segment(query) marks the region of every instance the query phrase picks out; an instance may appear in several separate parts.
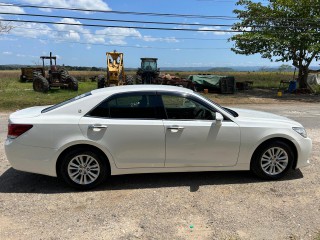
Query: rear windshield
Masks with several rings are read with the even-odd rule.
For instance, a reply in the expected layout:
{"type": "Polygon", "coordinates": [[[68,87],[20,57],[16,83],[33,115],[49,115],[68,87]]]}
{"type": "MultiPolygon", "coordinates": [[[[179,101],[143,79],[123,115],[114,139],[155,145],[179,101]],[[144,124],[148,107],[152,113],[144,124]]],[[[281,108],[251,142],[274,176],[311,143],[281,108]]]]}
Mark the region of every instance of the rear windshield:
{"type": "Polygon", "coordinates": [[[59,103],[55,105],[53,105],[42,110],[41,113],[45,113],[60,107],[72,102],[76,101],[85,97],[92,95],[91,92],[86,92],[88,93],[85,93],[70,99],[63,102],[59,103]]]}

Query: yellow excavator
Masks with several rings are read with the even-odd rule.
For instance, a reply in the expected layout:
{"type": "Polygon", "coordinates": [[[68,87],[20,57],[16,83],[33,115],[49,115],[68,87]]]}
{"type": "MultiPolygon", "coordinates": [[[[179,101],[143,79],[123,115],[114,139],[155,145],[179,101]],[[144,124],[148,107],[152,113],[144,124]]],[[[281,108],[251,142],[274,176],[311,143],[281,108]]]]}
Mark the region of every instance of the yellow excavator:
{"type": "Polygon", "coordinates": [[[102,88],[106,87],[122,85],[125,84],[126,76],[125,76],[123,60],[123,53],[118,52],[117,53],[115,49],[113,52],[106,52],[107,64],[107,74],[106,78],[104,75],[99,75],[98,78],[97,85],[98,83],[98,88],[102,88]]]}

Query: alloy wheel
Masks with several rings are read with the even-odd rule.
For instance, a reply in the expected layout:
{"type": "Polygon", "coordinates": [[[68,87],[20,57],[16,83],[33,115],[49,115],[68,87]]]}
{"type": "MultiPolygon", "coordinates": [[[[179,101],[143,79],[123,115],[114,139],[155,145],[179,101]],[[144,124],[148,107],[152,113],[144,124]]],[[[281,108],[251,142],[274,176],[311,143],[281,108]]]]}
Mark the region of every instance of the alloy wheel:
{"type": "Polygon", "coordinates": [[[76,183],[82,185],[86,185],[94,182],[98,179],[100,172],[100,166],[98,161],[93,157],[89,155],[78,155],[71,159],[69,163],[67,168],[68,174],[71,180],[76,183]]]}
{"type": "Polygon", "coordinates": [[[270,175],[276,175],[282,173],[286,168],[289,162],[289,158],[287,153],[283,148],[277,147],[272,147],[265,151],[262,156],[260,161],[262,170],[267,174],[270,175]]]}

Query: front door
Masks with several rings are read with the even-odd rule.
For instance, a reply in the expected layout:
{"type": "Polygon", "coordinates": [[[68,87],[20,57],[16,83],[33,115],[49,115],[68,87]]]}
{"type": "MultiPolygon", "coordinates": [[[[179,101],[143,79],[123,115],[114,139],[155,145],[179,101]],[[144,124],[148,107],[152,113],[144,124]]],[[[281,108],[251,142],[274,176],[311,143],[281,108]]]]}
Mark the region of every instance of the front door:
{"type": "Polygon", "coordinates": [[[162,98],[168,119],[163,121],[166,131],[166,158],[165,167],[206,167],[232,166],[236,164],[238,156],[240,144],[240,130],[238,125],[229,120],[222,121],[220,125],[215,122],[215,111],[206,107],[199,102],[184,96],[167,95],[163,94],[162,98]]]}

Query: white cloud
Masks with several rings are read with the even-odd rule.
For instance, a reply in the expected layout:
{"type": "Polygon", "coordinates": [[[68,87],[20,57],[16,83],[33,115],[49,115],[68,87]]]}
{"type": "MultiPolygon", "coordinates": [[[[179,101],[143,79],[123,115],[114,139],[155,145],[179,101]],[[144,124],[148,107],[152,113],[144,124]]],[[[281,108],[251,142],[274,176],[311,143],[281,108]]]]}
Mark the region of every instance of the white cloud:
{"type": "Polygon", "coordinates": [[[153,42],[160,41],[158,42],[176,43],[180,41],[173,37],[155,37],[148,35],[143,36],[138,30],[131,28],[119,28],[121,27],[113,28],[109,27],[92,32],[89,28],[85,28],[80,21],[70,18],[64,18],[57,22],[63,24],[57,24],[49,27],[48,25],[44,24],[36,23],[32,23],[16,24],[11,33],[17,36],[21,36],[25,37],[39,39],[40,44],[46,44],[50,42],[50,39],[59,42],[82,42],[88,44],[86,49],[91,48],[91,44],[106,44],[104,43],[115,45],[126,45],[127,43],[126,39],[129,37],[137,39],[146,42],[153,42]],[[70,25],[64,25],[66,24],[72,24],[70,25]]]}
{"type": "Polygon", "coordinates": [[[11,33],[17,36],[22,36],[30,38],[34,38],[39,39],[40,43],[45,44],[49,41],[47,39],[53,39],[57,41],[74,41],[78,42],[82,39],[88,43],[105,43],[104,37],[98,36],[91,33],[89,29],[85,29],[81,24],[81,22],[74,19],[68,18],[64,18],[57,23],[78,24],[80,25],[53,25],[52,28],[45,24],[31,23],[15,24],[15,28],[12,29],[11,33]],[[46,39],[40,39],[45,37],[46,39]]]}
{"type": "MultiPolygon", "coordinates": [[[[85,31],[86,30],[82,27],[84,26],[74,25],[54,25],[54,29],[55,27],[59,32],[55,33],[55,37],[54,38],[58,40],[78,41],[80,41],[81,38],[79,33],[81,33],[85,31]]],[[[59,22],[59,23],[76,24],[81,24],[81,22],[70,18],[65,18],[60,21],[59,22]]]]}
{"type": "Polygon", "coordinates": [[[159,38],[146,35],[142,37],[142,40],[148,42],[153,42],[157,41],[171,43],[176,43],[180,41],[175,38],[176,37],[171,37],[159,38]]]}
{"type": "Polygon", "coordinates": [[[57,23],[75,24],[80,24],[80,25],[64,25],[62,24],[58,25],[54,25],[55,28],[60,31],[71,30],[81,32],[83,30],[83,26],[82,25],[81,27],[81,22],[71,18],[63,18],[62,20],[57,23]]]}
{"type": "Polygon", "coordinates": [[[12,52],[6,51],[1,53],[4,55],[12,55],[12,52]]]}
{"type": "MultiPolygon", "coordinates": [[[[210,33],[216,35],[230,35],[230,33],[229,32],[219,31],[215,31],[218,30],[225,30],[220,28],[222,27],[216,26],[218,27],[201,27],[197,30],[200,30],[198,31],[204,34],[206,34],[210,33]]],[[[228,29],[224,31],[230,30],[228,29]]]]}
{"type": "Polygon", "coordinates": [[[79,33],[73,31],[69,31],[69,33],[67,33],[64,37],[65,40],[78,41],[80,40],[80,36],[79,33]]]}
{"type": "Polygon", "coordinates": [[[26,55],[22,54],[16,54],[17,57],[26,57],[26,55]]]}
{"type": "Polygon", "coordinates": [[[105,43],[105,41],[104,36],[95,35],[90,32],[90,30],[86,29],[85,28],[83,32],[82,32],[84,40],[88,43],[92,43],[90,44],[97,43],[105,43]]]}
{"type": "MultiPolygon", "coordinates": [[[[15,6],[1,6],[1,11],[5,12],[16,13],[25,13],[25,12],[22,8],[15,6]]],[[[1,3],[0,1],[0,4],[4,4],[8,5],[8,3],[1,3]]]]}
{"type": "MultiPolygon", "coordinates": [[[[15,24],[15,27],[11,31],[11,33],[17,36],[21,36],[25,37],[38,39],[40,43],[45,44],[48,38],[51,39],[59,40],[76,41],[80,41],[81,38],[79,33],[85,31],[82,26],[55,25],[51,29],[47,24],[33,23],[26,23],[22,24],[15,24]],[[62,32],[55,32],[53,28],[57,30],[62,32]],[[45,39],[39,39],[44,37],[45,39]]],[[[81,23],[72,19],[63,19],[59,22],[66,23],[76,23],[81,24],[81,23]]]]}
{"type": "Polygon", "coordinates": [[[23,24],[15,24],[15,26],[11,31],[10,33],[15,35],[18,36],[29,37],[33,38],[37,38],[45,36],[50,36],[52,32],[51,33],[51,28],[45,24],[35,23],[25,23],[23,24]]]}
{"type": "Polygon", "coordinates": [[[103,10],[107,11],[111,10],[107,3],[106,3],[102,0],[23,0],[23,2],[36,5],[51,6],[55,7],[72,8],[90,9],[99,10],[103,10]]]}
{"type": "Polygon", "coordinates": [[[108,44],[124,45],[128,43],[125,40],[126,37],[136,37],[140,39],[142,38],[142,36],[139,31],[135,30],[137,29],[123,28],[105,28],[101,30],[98,30],[94,33],[98,34],[105,35],[104,38],[108,39],[108,44]]]}
{"type": "Polygon", "coordinates": [[[41,39],[38,41],[42,44],[46,45],[48,42],[47,40],[43,40],[41,39]]]}
{"type": "Polygon", "coordinates": [[[0,41],[17,41],[18,39],[17,38],[13,38],[4,36],[0,36],[0,41]]]}

